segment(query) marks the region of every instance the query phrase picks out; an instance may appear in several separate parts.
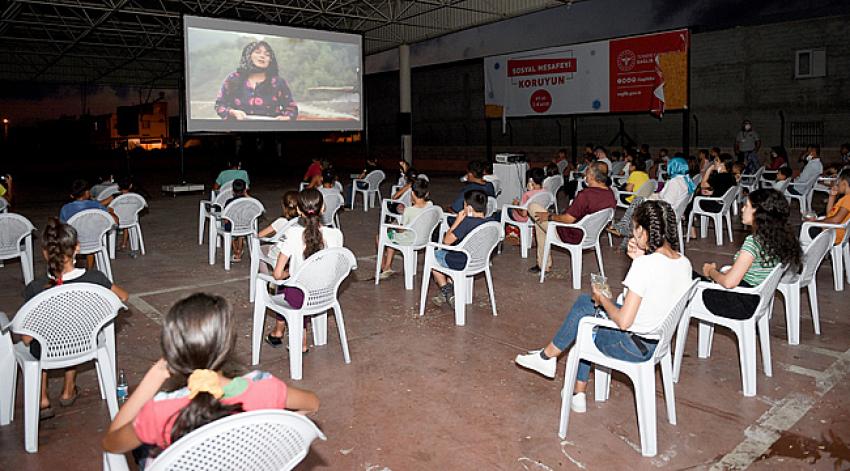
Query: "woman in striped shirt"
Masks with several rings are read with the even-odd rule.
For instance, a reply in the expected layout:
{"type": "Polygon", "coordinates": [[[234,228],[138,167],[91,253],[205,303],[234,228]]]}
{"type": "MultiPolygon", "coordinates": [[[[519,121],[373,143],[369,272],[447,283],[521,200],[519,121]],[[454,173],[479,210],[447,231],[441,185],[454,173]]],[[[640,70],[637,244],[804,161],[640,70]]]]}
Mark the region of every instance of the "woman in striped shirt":
{"type": "MultiPolygon", "coordinates": [[[[751,234],[747,236],[740,250],[736,253],[732,267],[724,272],[718,271],[716,263],[705,263],[703,267],[703,276],[727,289],[738,287],[756,287],[764,281],[776,265],[785,264],[792,270],[800,268],[802,253],[798,237],[789,225],[790,206],[781,193],[772,189],[762,189],[751,192],[742,210],[742,223],[751,227],[751,234]]],[[[718,289],[708,289],[703,291],[703,303],[714,315],[736,319],[748,319],[754,314],[760,298],[755,295],[739,293],[718,289]]]]}

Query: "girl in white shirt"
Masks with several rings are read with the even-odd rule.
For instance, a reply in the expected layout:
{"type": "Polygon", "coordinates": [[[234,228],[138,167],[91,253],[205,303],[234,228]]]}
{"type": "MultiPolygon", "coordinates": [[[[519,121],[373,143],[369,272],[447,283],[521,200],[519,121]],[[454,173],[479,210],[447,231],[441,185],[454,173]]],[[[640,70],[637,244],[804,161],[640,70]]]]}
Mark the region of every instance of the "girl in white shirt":
{"type": "MultiPolygon", "coordinates": [[[[622,305],[617,304],[594,287],[591,295],[580,295],[553,339],[545,348],[518,355],[515,360],[519,365],[554,379],[558,356],[575,342],[581,318],[596,315],[597,309],[602,309],[620,329],[598,328],[594,342],[601,352],[613,358],[633,362],[642,362],[652,357],[658,340],[640,335],[652,331],[662,322],[674,305],[691,284],[691,262],[679,253],[675,214],[671,206],[664,201],[646,201],[637,208],[634,217],[632,235],[628,245],[628,255],[634,260],[623,283],[628,290],[622,305]]],[[[580,413],[586,410],[586,390],[591,364],[581,360],[578,370],[575,391],[571,404],[573,410],[580,413]]]]}
{"type": "MultiPolygon", "coordinates": [[[[321,192],[315,189],[307,189],[298,194],[298,212],[301,223],[286,230],[282,241],[276,244],[279,252],[273,273],[274,278],[280,280],[287,279],[293,273],[297,271],[300,265],[313,254],[325,248],[343,247],[343,234],[339,229],[322,226],[321,218],[325,208],[321,192]]],[[[295,308],[300,308],[304,301],[304,293],[296,288],[284,287],[282,294],[289,305],[295,308]]],[[[275,347],[283,345],[282,339],[286,326],[284,320],[278,317],[274,328],[265,341],[275,347]]],[[[307,337],[305,328],[304,342],[302,351],[307,352],[307,337]]]]}

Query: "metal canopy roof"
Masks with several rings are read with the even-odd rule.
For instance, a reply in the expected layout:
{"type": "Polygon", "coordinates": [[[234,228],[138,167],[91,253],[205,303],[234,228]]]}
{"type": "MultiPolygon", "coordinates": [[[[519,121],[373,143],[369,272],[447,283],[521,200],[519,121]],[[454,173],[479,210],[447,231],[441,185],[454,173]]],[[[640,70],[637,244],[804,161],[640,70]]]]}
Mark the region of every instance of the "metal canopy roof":
{"type": "Polygon", "coordinates": [[[0,80],[65,83],[142,85],[152,87],[175,87],[182,67],[182,14],[234,19],[329,30],[363,33],[364,37],[364,54],[370,54],[476,26],[564,4],[572,4],[573,0],[102,0],[10,0],[0,15],[0,80]]]}

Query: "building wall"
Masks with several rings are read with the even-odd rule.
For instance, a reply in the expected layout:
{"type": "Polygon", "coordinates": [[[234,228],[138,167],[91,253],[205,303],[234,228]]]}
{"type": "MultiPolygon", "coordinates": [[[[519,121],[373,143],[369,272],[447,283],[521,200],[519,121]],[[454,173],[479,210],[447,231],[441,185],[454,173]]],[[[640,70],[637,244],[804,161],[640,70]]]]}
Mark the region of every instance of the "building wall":
{"type": "MultiPolygon", "coordinates": [[[[824,144],[827,160],[841,142],[850,141],[850,45],[847,41],[846,29],[850,15],[692,33],[691,50],[691,119],[689,123],[691,146],[732,148],[735,133],[744,117],[750,118],[766,146],[778,144],[781,130],[779,112],[783,111],[786,121],[785,146],[790,144],[789,123],[793,121],[824,121],[824,144]],[[794,79],[795,50],[825,47],[827,54],[827,76],[823,78],[794,79]]],[[[413,69],[412,81],[414,132],[414,158],[428,160],[466,160],[486,157],[486,123],[484,117],[483,61],[475,60],[413,69]]],[[[670,112],[660,121],[647,114],[584,116],[578,118],[578,146],[588,142],[607,145],[615,141],[621,118],[627,134],[637,142],[645,142],[655,147],[681,147],[682,114],[670,112]]],[[[510,119],[503,135],[499,121],[490,122],[494,151],[524,150],[534,160],[546,158],[557,148],[570,146],[570,117],[510,119]]],[[[381,154],[397,155],[398,139],[396,124],[398,105],[398,72],[388,72],[366,76],[370,148],[381,154]]]]}

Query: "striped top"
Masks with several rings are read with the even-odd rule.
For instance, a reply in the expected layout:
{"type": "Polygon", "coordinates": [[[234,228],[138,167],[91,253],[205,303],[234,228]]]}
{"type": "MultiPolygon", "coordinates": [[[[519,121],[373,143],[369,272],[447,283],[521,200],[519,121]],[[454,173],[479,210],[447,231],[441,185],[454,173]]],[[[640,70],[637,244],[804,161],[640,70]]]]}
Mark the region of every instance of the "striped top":
{"type": "Polygon", "coordinates": [[[748,235],[740,249],[735,256],[735,261],[742,250],[749,253],[754,257],[754,261],[743,277],[743,281],[747,282],[753,287],[758,286],[767,278],[774,267],[779,264],[780,261],[765,259],[761,243],[755,239],[754,235],[748,235]]]}

